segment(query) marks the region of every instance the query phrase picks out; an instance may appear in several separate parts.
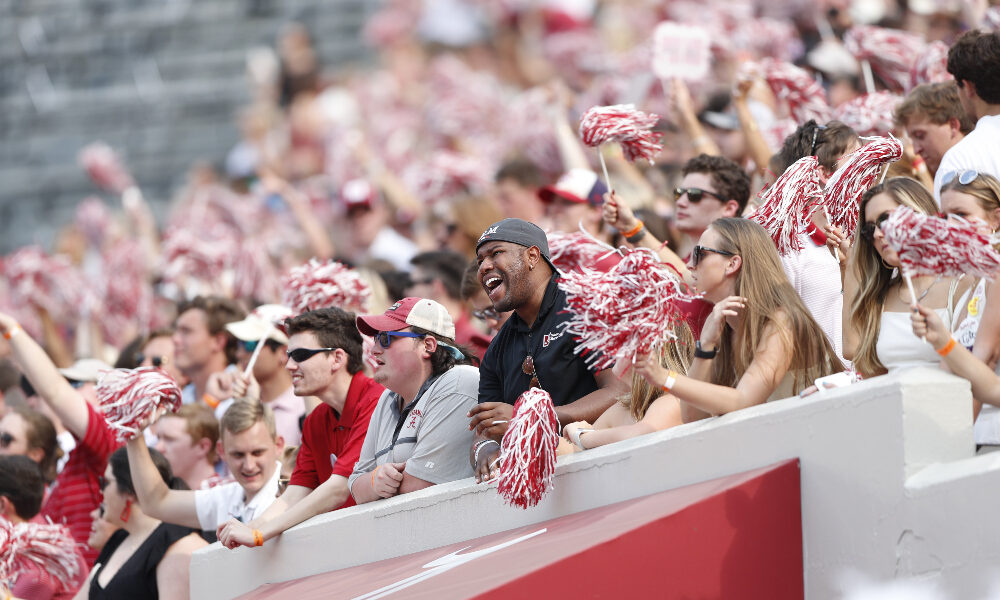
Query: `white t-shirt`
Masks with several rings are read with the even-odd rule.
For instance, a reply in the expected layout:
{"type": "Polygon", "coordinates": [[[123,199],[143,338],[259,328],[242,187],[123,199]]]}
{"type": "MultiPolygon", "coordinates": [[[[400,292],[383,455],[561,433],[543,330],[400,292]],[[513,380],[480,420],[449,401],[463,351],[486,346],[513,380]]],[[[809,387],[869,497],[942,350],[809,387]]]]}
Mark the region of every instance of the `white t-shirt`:
{"type": "Polygon", "coordinates": [[[798,239],[803,246],[803,251],[780,257],[783,268],[792,286],[799,295],[815,320],[826,335],[838,357],[843,360],[842,325],[843,296],[838,261],[831,253],[826,245],[819,245],[806,234],[801,234],[798,239]]]}
{"type": "Polygon", "coordinates": [[[196,512],[203,531],[214,531],[220,525],[234,518],[244,523],[248,523],[263,513],[275,501],[281,469],[281,463],[277,462],[273,475],[248,504],[244,502],[245,492],[237,482],[232,482],[204,490],[195,491],[196,512]]]}
{"type": "Polygon", "coordinates": [[[934,179],[934,197],[938,205],[941,205],[940,193],[942,186],[942,180],[945,175],[954,171],[974,170],[980,173],[988,174],[1000,179],[1000,115],[994,115],[981,117],[976,125],[974,130],[944,154],[934,179]]]}

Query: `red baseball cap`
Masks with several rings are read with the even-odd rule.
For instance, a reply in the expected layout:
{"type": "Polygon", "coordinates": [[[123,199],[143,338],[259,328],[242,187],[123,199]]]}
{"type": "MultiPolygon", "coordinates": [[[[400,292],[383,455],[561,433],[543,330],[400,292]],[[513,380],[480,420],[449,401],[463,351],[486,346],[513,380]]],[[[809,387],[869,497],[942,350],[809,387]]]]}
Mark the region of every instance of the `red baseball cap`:
{"type": "Polygon", "coordinates": [[[381,315],[363,315],[356,318],[357,327],[363,335],[374,336],[381,331],[397,331],[410,327],[415,327],[451,340],[455,339],[455,329],[452,317],[442,305],[435,301],[429,299],[414,297],[407,297],[395,303],[381,315]]]}

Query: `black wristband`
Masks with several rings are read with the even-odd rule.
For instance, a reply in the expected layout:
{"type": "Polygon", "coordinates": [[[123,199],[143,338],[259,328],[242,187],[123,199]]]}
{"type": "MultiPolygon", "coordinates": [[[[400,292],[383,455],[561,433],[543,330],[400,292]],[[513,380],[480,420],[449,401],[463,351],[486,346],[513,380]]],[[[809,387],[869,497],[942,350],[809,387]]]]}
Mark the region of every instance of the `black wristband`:
{"type": "Polygon", "coordinates": [[[625,238],[628,243],[632,244],[636,244],[644,238],[648,232],[644,225],[638,232],[631,236],[625,238]]]}
{"type": "Polygon", "coordinates": [[[694,354],[695,358],[709,359],[713,359],[716,357],[718,349],[717,348],[710,351],[703,350],[701,346],[700,340],[696,341],[696,346],[694,354]]]}

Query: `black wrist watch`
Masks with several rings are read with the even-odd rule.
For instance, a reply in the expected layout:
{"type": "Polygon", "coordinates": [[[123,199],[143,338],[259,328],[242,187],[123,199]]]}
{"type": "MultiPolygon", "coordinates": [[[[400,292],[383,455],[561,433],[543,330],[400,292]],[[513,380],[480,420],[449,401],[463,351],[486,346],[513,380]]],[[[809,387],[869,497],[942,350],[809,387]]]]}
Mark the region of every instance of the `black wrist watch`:
{"type": "Polygon", "coordinates": [[[701,345],[700,340],[697,340],[694,355],[695,358],[710,359],[715,359],[718,349],[716,348],[710,351],[704,350],[701,345]]]}

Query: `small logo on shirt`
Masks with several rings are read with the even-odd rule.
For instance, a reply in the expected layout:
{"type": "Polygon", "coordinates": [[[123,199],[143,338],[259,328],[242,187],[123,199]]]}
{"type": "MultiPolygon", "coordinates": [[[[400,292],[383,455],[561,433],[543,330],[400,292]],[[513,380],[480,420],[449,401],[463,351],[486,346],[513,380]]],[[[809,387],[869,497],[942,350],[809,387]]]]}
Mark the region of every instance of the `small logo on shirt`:
{"type": "Polygon", "coordinates": [[[337,456],[331,452],[330,456],[330,460],[331,468],[335,468],[337,459],[337,456]]]}
{"type": "Polygon", "coordinates": [[[565,332],[565,331],[558,332],[548,333],[543,336],[542,345],[543,348],[548,347],[550,343],[561,337],[565,332]]]}
{"type": "Polygon", "coordinates": [[[436,464],[432,461],[428,461],[425,465],[425,468],[429,469],[433,469],[435,465],[436,464]]]}
{"type": "Polygon", "coordinates": [[[417,419],[421,419],[423,415],[420,409],[415,409],[411,412],[408,427],[411,428],[416,428],[417,419]]]}

